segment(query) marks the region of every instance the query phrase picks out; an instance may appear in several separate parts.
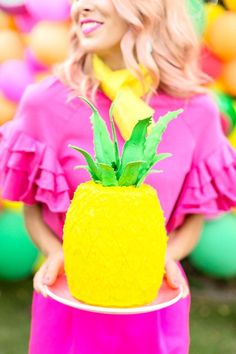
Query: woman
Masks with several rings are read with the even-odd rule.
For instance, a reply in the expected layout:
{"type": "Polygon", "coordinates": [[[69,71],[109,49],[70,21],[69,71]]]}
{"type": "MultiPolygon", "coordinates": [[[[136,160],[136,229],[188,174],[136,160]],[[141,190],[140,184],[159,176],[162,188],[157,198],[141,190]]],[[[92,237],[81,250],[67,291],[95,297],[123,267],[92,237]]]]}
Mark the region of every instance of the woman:
{"type": "MultiPolygon", "coordinates": [[[[29,87],[22,100],[16,118],[1,130],[3,148],[1,170],[3,196],[8,199],[24,201],[26,225],[33,240],[46,256],[46,260],[34,277],[34,295],[32,309],[31,336],[29,354],[187,354],[189,350],[189,312],[190,298],[186,278],[178,261],[188,255],[196,243],[202,226],[203,215],[214,215],[236,204],[235,177],[236,156],[221,131],[217,109],[201,88],[205,80],[197,65],[198,40],[191,23],[184,0],[79,0],[72,3],[72,53],[60,71],[59,78],[50,78],[39,84],[29,87]],[[160,163],[159,167],[164,170],[164,174],[148,176],[147,182],[156,187],[165,216],[169,237],[165,269],[168,283],[172,287],[184,286],[184,297],[178,303],[160,311],[142,315],[116,316],[84,312],[65,306],[45,297],[44,285],[52,285],[64,270],[63,254],[61,245],[62,231],[65,214],[77,185],[89,179],[87,172],[73,172],[73,167],[78,164],[79,155],[67,147],[68,143],[78,145],[93,154],[92,133],[89,120],[90,110],[77,96],[84,95],[94,100],[102,116],[109,122],[108,113],[111,102],[119,93],[123,93],[123,107],[135,112],[136,119],[146,117],[139,117],[140,110],[154,112],[154,121],[169,110],[184,108],[184,113],[169,126],[160,146],[160,151],[170,151],[174,156],[160,163]]],[[[128,114],[124,117],[116,117],[119,145],[123,144],[130,131],[133,114],[128,114]]]]}

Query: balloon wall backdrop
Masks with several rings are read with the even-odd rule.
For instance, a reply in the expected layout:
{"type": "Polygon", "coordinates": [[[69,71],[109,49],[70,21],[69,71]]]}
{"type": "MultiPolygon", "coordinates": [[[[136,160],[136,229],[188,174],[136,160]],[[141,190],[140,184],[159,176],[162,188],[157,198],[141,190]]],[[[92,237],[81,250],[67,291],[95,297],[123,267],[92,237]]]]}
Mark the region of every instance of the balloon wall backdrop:
{"type": "Polygon", "coordinates": [[[50,75],[53,65],[61,62],[67,57],[69,49],[69,31],[70,1],[66,0],[0,0],[0,124],[12,119],[15,113],[16,107],[26,87],[40,78],[50,75]]]}
{"type": "MultiPolygon", "coordinates": [[[[26,87],[30,84],[42,79],[51,74],[54,65],[63,61],[67,56],[69,51],[70,13],[70,0],[0,0],[0,125],[13,118],[19,102],[26,87]]],[[[213,79],[209,87],[220,111],[222,127],[232,145],[236,148],[236,0],[223,0],[221,6],[215,1],[206,3],[202,0],[187,0],[190,15],[198,35],[202,40],[201,63],[203,70],[213,79]]],[[[29,275],[37,269],[42,261],[42,257],[30,240],[24,227],[22,212],[17,203],[2,201],[0,206],[0,279],[17,280],[29,275]]],[[[195,267],[205,273],[213,276],[226,278],[236,276],[236,263],[233,251],[236,249],[236,214],[232,213],[215,220],[206,221],[200,242],[189,259],[195,267]]]]}

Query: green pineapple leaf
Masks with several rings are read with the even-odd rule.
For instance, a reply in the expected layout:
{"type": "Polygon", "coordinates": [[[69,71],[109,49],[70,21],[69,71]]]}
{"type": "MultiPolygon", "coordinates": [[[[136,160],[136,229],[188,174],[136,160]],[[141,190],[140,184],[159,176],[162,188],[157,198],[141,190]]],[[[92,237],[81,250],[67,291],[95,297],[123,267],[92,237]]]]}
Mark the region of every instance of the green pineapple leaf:
{"type": "Polygon", "coordinates": [[[141,161],[145,160],[144,155],[145,143],[146,139],[147,129],[151,122],[152,117],[151,117],[141,120],[140,119],[133,129],[131,136],[124,146],[123,153],[121,161],[121,165],[119,169],[117,174],[118,178],[121,176],[126,166],[129,162],[140,161],[141,161]]]}
{"type": "Polygon", "coordinates": [[[115,163],[115,167],[117,171],[118,170],[120,166],[120,159],[118,145],[117,137],[116,132],[113,116],[113,112],[119,98],[119,95],[112,103],[111,108],[110,106],[109,114],[112,131],[113,138],[114,144],[115,163]]]}
{"type": "Polygon", "coordinates": [[[130,162],[125,166],[124,170],[121,175],[119,179],[119,186],[125,186],[136,185],[139,174],[140,169],[145,163],[145,161],[133,161],[135,162],[130,162]]]}
{"type": "Polygon", "coordinates": [[[153,173],[157,173],[164,172],[161,170],[153,170],[151,169],[156,163],[161,161],[172,156],[172,154],[168,153],[163,153],[156,155],[153,160],[152,163],[148,165],[147,162],[140,172],[138,178],[137,186],[140,186],[144,181],[149,174],[153,173]]]}
{"type": "Polygon", "coordinates": [[[99,173],[100,171],[99,175],[102,177],[100,179],[102,183],[102,185],[109,187],[110,186],[118,186],[118,182],[116,176],[116,174],[113,168],[109,165],[102,163],[98,163],[99,173]]]}
{"type": "Polygon", "coordinates": [[[97,109],[85,97],[80,98],[87,103],[93,112],[91,119],[94,132],[94,145],[96,158],[94,162],[93,157],[86,151],[76,146],[70,145],[69,146],[82,154],[89,166],[80,165],[74,169],[84,169],[88,171],[95,182],[100,183],[104,186],[134,186],[139,187],[150,173],[160,173],[161,171],[151,169],[155,164],[160,161],[171,156],[171,154],[167,153],[156,154],[157,148],[161,140],[163,134],[166,129],[169,122],[177,117],[183,111],[182,109],[172,112],[167,113],[165,116],[161,117],[157,123],[152,129],[149,135],[147,135],[147,130],[151,123],[152,117],[140,120],[138,122],[133,129],[130,138],[124,145],[122,158],[120,158],[117,138],[113,116],[114,107],[117,103],[117,98],[112,104],[109,112],[113,141],[112,141],[106,126],[105,122],[100,115],[97,109]]]}
{"type": "Polygon", "coordinates": [[[160,153],[162,154],[155,155],[154,159],[151,162],[151,164],[149,161],[145,161],[145,165],[143,167],[140,171],[138,180],[142,178],[142,176],[146,174],[156,163],[161,161],[172,156],[172,154],[168,153],[160,153]]]}
{"type": "Polygon", "coordinates": [[[91,175],[92,178],[96,181],[100,179],[99,172],[99,170],[96,165],[92,157],[89,153],[82,149],[73,145],[69,145],[69,147],[81,153],[85,159],[88,165],[88,170],[91,175]]]}
{"type": "Polygon", "coordinates": [[[90,102],[85,98],[81,96],[80,97],[81,99],[89,105],[93,112],[93,113],[90,119],[93,126],[94,134],[94,144],[96,159],[96,161],[100,163],[104,163],[110,165],[115,162],[116,159],[113,144],[110,138],[106,125],[104,121],[101,117],[98,111],[92,103],[90,102]]]}
{"type": "Polygon", "coordinates": [[[172,112],[168,112],[165,116],[161,117],[152,129],[150,133],[147,137],[145,145],[144,154],[145,160],[151,165],[154,159],[155,159],[156,153],[157,148],[161,140],[162,136],[166,129],[169,122],[174,119],[178,117],[177,116],[183,112],[183,111],[184,110],[180,109],[172,112]]]}

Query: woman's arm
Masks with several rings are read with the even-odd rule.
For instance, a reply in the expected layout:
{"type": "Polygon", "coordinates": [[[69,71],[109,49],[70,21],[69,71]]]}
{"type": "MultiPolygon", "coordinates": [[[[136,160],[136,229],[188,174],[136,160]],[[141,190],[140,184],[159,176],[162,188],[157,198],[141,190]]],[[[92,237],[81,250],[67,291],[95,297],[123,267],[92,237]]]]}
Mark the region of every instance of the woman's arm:
{"type": "Polygon", "coordinates": [[[38,292],[45,296],[46,296],[45,285],[50,285],[54,283],[58,275],[64,271],[64,258],[61,243],[57,237],[52,231],[44,222],[42,216],[41,208],[39,204],[34,204],[36,205],[30,206],[24,205],[24,214],[26,227],[33,241],[46,257],[46,260],[37,272],[34,277],[34,289],[38,292]]]}
{"type": "Polygon", "coordinates": [[[183,289],[183,297],[186,297],[189,293],[189,289],[186,281],[180,270],[176,261],[180,261],[190,253],[193,249],[197,243],[200,235],[203,223],[203,216],[199,215],[189,215],[186,219],[183,225],[179,228],[170,234],[167,247],[166,259],[165,268],[165,276],[168,283],[170,287],[175,288],[179,287],[181,285],[183,289]]]}
{"type": "Polygon", "coordinates": [[[174,260],[179,261],[181,260],[191,253],[198,241],[201,232],[204,219],[202,215],[191,215],[186,218],[184,223],[181,227],[170,234],[169,237],[167,251],[167,255],[174,260]]]}
{"type": "Polygon", "coordinates": [[[28,231],[33,241],[45,256],[49,256],[50,254],[54,252],[58,249],[61,249],[61,244],[59,240],[49,227],[44,223],[42,216],[41,207],[38,203],[32,206],[24,205],[24,210],[25,224],[28,231]]]}

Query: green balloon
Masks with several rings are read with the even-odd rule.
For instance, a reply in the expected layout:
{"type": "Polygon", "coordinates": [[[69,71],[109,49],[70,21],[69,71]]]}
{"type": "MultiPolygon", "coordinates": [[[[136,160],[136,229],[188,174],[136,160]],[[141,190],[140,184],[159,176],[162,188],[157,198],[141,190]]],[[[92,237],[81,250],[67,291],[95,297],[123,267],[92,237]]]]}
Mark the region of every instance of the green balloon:
{"type": "Polygon", "coordinates": [[[206,16],[204,8],[204,1],[202,0],[188,0],[187,3],[189,10],[190,15],[192,19],[194,26],[199,36],[202,36],[205,28],[206,22],[206,16]]]}
{"type": "Polygon", "coordinates": [[[5,280],[9,280],[13,281],[23,279],[32,274],[33,265],[37,258],[39,251],[33,243],[28,235],[26,230],[24,224],[23,216],[21,212],[9,211],[5,211],[0,214],[0,279],[5,280]]]}
{"type": "Polygon", "coordinates": [[[190,255],[190,261],[195,268],[208,275],[218,278],[231,278],[236,276],[236,215],[232,214],[226,214],[215,220],[206,221],[202,232],[200,240],[196,247],[190,255]]]}
{"type": "Polygon", "coordinates": [[[232,97],[222,92],[216,91],[215,92],[216,101],[220,111],[221,112],[228,118],[229,122],[231,125],[232,129],[235,127],[236,123],[236,112],[235,105],[234,101],[232,97]]]}

